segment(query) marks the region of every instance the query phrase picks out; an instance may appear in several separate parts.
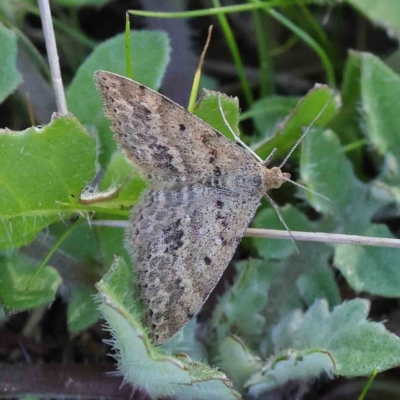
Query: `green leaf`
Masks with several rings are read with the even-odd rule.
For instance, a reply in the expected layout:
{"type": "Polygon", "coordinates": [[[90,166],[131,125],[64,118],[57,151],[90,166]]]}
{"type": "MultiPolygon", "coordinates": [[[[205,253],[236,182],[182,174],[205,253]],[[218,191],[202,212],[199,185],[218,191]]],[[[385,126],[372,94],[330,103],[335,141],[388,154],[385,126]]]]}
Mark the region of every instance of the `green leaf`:
{"type": "Polygon", "coordinates": [[[95,323],[96,323],[99,318],[99,312],[95,303],[93,295],[94,295],[94,290],[90,290],[83,286],[78,285],[74,289],[68,305],[67,316],[67,320],[69,332],[73,333],[77,333],[86,329],[95,323]]]}
{"type": "MultiPolygon", "coordinates": [[[[266,138],[253,148],[261,158],[265,158],[270,154],[274,147],[278,148],[277,157],[282,157],[286,155],[301,136],[303,132],[303,128],[309,126],[327,103],[332,94],[332,90],[328,86],[318,85],[308,92],[306,96],[302,98],[292,112],[279,126],[272,135],[266,138]]],[[[322,114],[315,123],[315,126],[321,127],[328,123],[337,112],[337,105],[333,98],[322,114]]]]}
{"type": "Polygon", "coordinates": [[[183,354],[176,357],[168,356],[159,349],[153,347],[148,338],[146,331],[140,323],[140,312],[134,300],[134,280],[132,269],[121,259],[117,259],[111,269],[97,285],[101,299],[100,310],[110,327],[113,338],[113,346],[117,353],[118,368],[122,373],[126,381],[143,388],[153,397],[172,396],[177,399],[186,399],[190,398],[203,399],[236,399],[240,397],[224,374],[204,364],[192,361],[189,357],[183,354]]]}
{"type": "Polygon", "coordinates": [[[361,75],[362,53],[354,51],[350,51],[345,68],[341,95],[342,99],[342,103],[338,112],[328,125],[328,128],[337,133],[343,146],[348,145],[352,146],[359,143],[358,147],[354,148],[347,156],[352,160],[356,173],[362,176],[363,172],[362,168],[363,156],[361,142],[364,137],[363,122],[363,117],[361,111],[361,75]]]}
{"type": "Polygon", "coordinates": [[[392,195],[398,202],[400,197],[399,191],[400,177],[400,124],[398,116],[398,99],[400,95],[400,76],[396,74],[391,70],[376,57],[365,52],[362,56],[362,74],[361,78],[362,90],[362,102],[363,112],[367,126],[367,134],[372,143],[379,153],[384,156],[384,163],[382,172],[378,179],[392,186],[392,195]]]}
{"type": "Polygon", "coordinates": [[[122,257],[127,264],[131,266],[131,257],[128,253],[124,245],[125,234],[124,229],[111,227],[101,227],[99,226],[95,228],[96,230],[96,234],[98,238],[101,250],[103,264],[108,266],[111,265],[115,257],[115,256],[122,257]]]}
{"type": "Polygon", "coordinates": [[[260,358],[254,355],[242,340],[237,335],[229,335],[219,343],[217,350],[216,362],[220,369],[227,374],[234,384],[235,388],[242,391],[247,380],[262,367],[262,362],[260,358]]]}
{"type": "Polygon", "coordinates": [[[362,53],[362,73],[361,77],[362,97],[363,112],[367,123],[367,133],[374,146],[382,154],[392,153],[398,161],[400,158],[400,145],[399,140],[400,136],[400,122],[398,116],[398,101],[400,94],[400,76],[395,73],[374,55],[366,53],[362,53]]]}
{"type": "MultiPolygon", "coordinates": [[[[103,115],[101,99],[96,90],[92,74],[97,70],[106,70],[125,76],[125,49],[124,34],[120,34],[98,45],[93,52],[80,67],[73,80],[67,92],[67,99],[70,111],[83,123],[96,128],[99,135],[101,148],[100,159],[101,164],[106,165],[116,148],[112,133],[109,128],[110,123],[103,115]]],[[[166,34],[160,31],[131,31],[131,48],[133,75],[133,79],[153,89],[159,89],[169,59],[170,47],[166,34]]]]}
{"type": "Polygon", "coordinates": [[[247,343],[256,345],[261,338],[265,328],[266,323],[265,319],[261,314],[267,303],[269,287],[275,274],[274,269],[268,267],[267,263],[263,260],[258,260],[253,259],[235,264],[237,272],[234,283],[226,292],[217,304],[212,317],[211,325],[216,332],[219,339],[223,340],[229,333],[234,332],[240,335],[247,343]]]}
{"type": "Polygon", "coordinates": [[[183,353],[189,356],[192,360],[205,362],[208,357],[207,351],[205,345],[196,338],[196,330],[198,326],[196,318],[192,318],[183,328],[168,341],[161,346],[162,350],[170,354],[176,354],[183,353]]]}
{"type": "Polygon", "coordinates": [[[201,119],[218,131],[223,134],[231,140],[234,141],[234,137],[225,123],[220,110],[219,107],[218,97],[221,96],[221,105],[226,119],[230,127],[237,134],[239,133],[238,126],[239,102],[237,97],[233,98],[221,93],[207,90],[204,90],[201,97],[194,107],[194,115],[201,119]]]}
{"type": "Polygon", "coordinates": [[[371,187],[363,183],[356,178],[351,164],[344,154],[339,141],[334,132],[329,131],[317,132],[303,140],[300,170],[302,182],[309,188],[329,198],[330,202],[309,192],[302,192],[309,202],[317,211],[329,214],[334,222],[334,227],[342,232],[354,234],[362,232],[369,226],[373,215],[383,203],[372,195],[371,187]]]}
{"type": "MultiPolygon", "coordinates": [[[[84,262],[99,262],[101,250],[95,234],[94,228],[88,223],[84,223],[76,227],[73,231],[62,243],[58,249],[77,261],[84,262]],[[85,246],[81,246],[84,242],[85,246]]],[[[66,228],[65,222],[58,222],[51,225],[50,230],[51,234],[58,238],[65,232],[66,228]]],[[[102,276],[98,276],[96,281],[102,276]]]]}
{"type": "Polygon", "coordinates": [[[244,117],[251,116],[259,134],[251,141],[267,140],[273,137],[278,129],[280,124],[282,124],[286,117],[294,110],[300,99],[297,97],[271,96],[260,99],[252,104],[249,111],[241,115],[241,121],[244,117]]]}
{"type": "Polygon", "coordinates": [[[369,375],[376,369],[382,371],[400,365],[400,338],[386,330],[383,324],[368,321],[369,301],[357,299],[342,304],[336,307],[330,313],[326,301],[318,301],[303,315],[300,311],[296,311],[284,318],[274,329],[273,342],[277,354],[265,365],[263,369],[252,377],[247,384],[250,394],[254,395],[293,379],[310,379],[316,377],[323,372],[332,373],[348,377],[369,375]]]}
{"type": "Polygon", "coordinates": [[[384,28],[390,36],[395,36],[400,37],[400,22],[398,17],[400,14],[400,4],[398,1],[388,0],[347,0],[347,2],[376,24],[384,28]]]}
{"type": "Polygon", "coordinates": [[[17,39],[14,33],[10,30],[4,27],[4,26],[0,21],[0,57],[1,61],[0,66],[0,104],[12,93],[13,93],[22,81],[22,78],[16,67],[17,45],[17,39]]]}
{"type": "Polygon", "coordinates": [[[128,162],[127,158],[119,151],[114,152],[101,183],[100,190],[106,190],[112,186],[117,187],[121,187],[116,197],[97,205],[101,206],[113,208],[130,207],[135,204],[136,204],[142,191],[147,185],[145,181],[134,170],[132,164],[128,162]]]}
{"type": "MultiPolygon", "coordinates": [[[[254,238],[253,243],[260,256],[266,259],[282,259],[287,257],[296,252],[296,248],[292,241],[288,240],[282,240],[259,238],[254,238]]],[[[280,208],[280,212],[283,218],[287,223],[290,230],[299,231],[309,231],[312,229],[310,223],[304,215],[295,208],[290,206],[280,208]]],[[[284,229],[277,213],[271,206],[270,208],[264,209],[258,212],[252,224],[255,228],[266,229],[284,229]]]]}
{"type": "MultiPolygon", "coordinates": [[[[389,297],[400,297],[400,282],[399,253],[398,249],[382,247],[374,247],[350,245],[339,245],[336,249],[335,253],[334,264],[342,273],[352,288],[358,292],[367,292],[371,294],[389,297]]],[[[363,234],[367,236],[392,238],[393,236],[387,227],[383,225],[376,225],[371,227],[363,234]]]]}
{"type": "Polygon", "coordinates": [[[51,123],[42,128],[32,128],[19,132],[0,130],[0,217],[1,221],[0,230],[0,248],[14,248],[29,243],[45,227],[51,223],[61,219],[63,214],[56,202],[75,202],[86,183],[91,180],[95,172],[95,139],[88,134],[80,123],[72,115],[54,118],[51,123]]]}
{"type": "Polygon", "coordinates": [[[37,270],[37,266],[33,265],[33,261],[29,258],[20,253],[14,253],[8,257],[4,255],[0,256],[0,265],[1,269],[0,278],[0,301],[2,305],[7,312],[17,312],[35,308],[49,303],[54,300],[57,290],[61,282],[61,278],[57,271],[53,268],[48,266],[41,271],[40,278],[36,280],[27,288],[37,270]]]}

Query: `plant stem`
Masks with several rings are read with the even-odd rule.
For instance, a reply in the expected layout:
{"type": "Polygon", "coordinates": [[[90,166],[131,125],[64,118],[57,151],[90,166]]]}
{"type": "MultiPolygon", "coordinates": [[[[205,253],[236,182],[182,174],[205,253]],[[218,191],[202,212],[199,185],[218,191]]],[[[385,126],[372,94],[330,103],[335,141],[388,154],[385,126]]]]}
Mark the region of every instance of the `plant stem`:
{"type": "Polygon", "coordinates": [[[133,79],[132,65],[131,48],[131,39],[130,22],[129,13],[126,13],[125,37],[125,46],[126,66],[126,77],[130,79],[133,79]]]}
{"type": "Polygon", "coordinates": [[[62,243],[78,225],[79,225],[83,222],[82,218],[71,225],[59,238],[50,249],[45,257],[37,269],[34,275],[29,282],[25,290],[29,290],[29,289],[32,285],[40,273],[45,267],[50,258],[62,243]]]}
{"type": "Polygon", "coordinates": [[[57,106],[57,111],[64,115],[68,113],[67,106],[61,74],[57,49],[51,15],[50,6],[48,0],[38,0],[38,2],[41,18],[46,47],[50,69],[52,78],[53,88],[55,95],[57,106]]]}
{"type": "MultiPolygon", "coordinates": [[[[369,246],[386,247],[400,248],[400,239],[373,237],[339,234],[335,234],[319,232],[306,232],[290,231],[294,239],[300,241],[307,241],[331,243],[342,244],[348,244],[369,246]]],[[[247,237],[257,237],[279,239],[292,239],[289,232],[281,230],[268,230],[264,229],[248,228],[245,235],[247,237]]]]}
{"type": "Polygon", "coordinates": [[[332,88],[336,88],[334,69],[332,64],[328,56],[322,47],[309,35],[293,23],[282,14],[273,9],[268,9],[264,11],[266,12],[285,26],[293,32],[313,49],[317,54],[320,58],[326,72],[328,85],[329,84],[332,88]]]}
{"type": "MultiPolygon", "coordinates": [[[[183,18],[198,17],[215,15],[231,13],[236,12],[243,12],[260,9],[267,9],[273,7],[282,5],[282,0],[277,0],[275,1],[270,1],[267,3],[258,1],[250,4],[243,4],[231,6],[217,7],[206,9],[197,10],[180,12],[156,12],[141,10],[128,10],[129,13],[134,15],[146,17],[161,18],[183,18]]],[[[296,1],[287,0],[285,3],[286,6],[289,5],[297,4],[296,1]]]]}
{"type": "MultiPolygon", "coordinates": [[[[243,90],[248,106],[250,106],[254,101],[253,95],[250,87],[249,82],[245,73],[243,62],[240,55],[239,49],[235,40],[232,30],[229,25],[227,18],[224,14],[218,14],[217,17],[219,21],[232,56],[243,90]]],[[[215,8],[221,8],[219,0],[211,0],[215,8]]]]}
{"type": "MultiPolygon", "coordinates": [[[[335,234],[319,232],[307,232],[291,231],[293,238],[298,241],[324,242],[326,243],[347,244],[368,246],[385,247],[400,248],[400,239],[360,236],[355,235],[335,234]]],[[[248,228],[245,234],[246,237],[251,237],[275,239],[280,239],[291,240],[292,238],[288,231],[280,230],[264,229],[248,228]]],[[[91,220],[90,224],[94,226],[106,226],[124,229],[130,227],[130,222],[123,220],[91,220]]]]}

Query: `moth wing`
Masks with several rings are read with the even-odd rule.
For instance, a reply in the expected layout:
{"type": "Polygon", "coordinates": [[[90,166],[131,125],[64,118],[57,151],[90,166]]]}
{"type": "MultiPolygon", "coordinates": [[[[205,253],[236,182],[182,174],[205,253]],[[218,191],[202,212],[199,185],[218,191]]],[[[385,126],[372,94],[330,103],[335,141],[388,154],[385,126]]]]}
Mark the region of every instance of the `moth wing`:
{"type": "Polygon", "coordinates": [[[156,344],[160,344],[169,339],[183,327],[199,310],[219,280],[230,261],[246,229],[253,217],[260,203],[260,197],[228,194],[224,190],[197,185],[193,185],[173,191],[146,191],[133,212],[132,227],[128,229],[127,247],[132,253],[140,293],[146,303],[147,309],[146,323],[152,328],[152,334],[156,344]]]}
{"type": "Polygon", "coordinates": [[[158,93],[134,81],[106,71],[96,71],[95,78],[98,89],[102,97],[105,116],[110,120],[115,139],[117,143],[137,169],[150,183],[154,181],[158,183],[157,188],[167,187],[169,182],[178,187],[180,182],[184,182],[185,185],[206,180],[215,174],[222,175],[242,174],[242,170],[256,163],[252,156],[207,124],[177,104],[158,93]]]}

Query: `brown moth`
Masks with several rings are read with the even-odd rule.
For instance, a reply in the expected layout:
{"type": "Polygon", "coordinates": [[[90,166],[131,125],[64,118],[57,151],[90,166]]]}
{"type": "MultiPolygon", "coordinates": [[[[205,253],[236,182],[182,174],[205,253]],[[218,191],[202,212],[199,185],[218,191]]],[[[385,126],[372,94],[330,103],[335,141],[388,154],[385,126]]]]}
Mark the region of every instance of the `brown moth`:
{"type": "Polygon", "coordinates": [[[171,338],[198,312],[225,270],[267,190],[278,188],[291,177],[277,168],[268,169],[262,162],[258,162],[246,151],[191,113],[160,94],[134,81],[109,72],[97,71],[95,77],[98,89],[102,96],[105,116],[110,120],[116,142],[136,169],[147,181],[149,185],[132,212],[130,227],[127,231],[126,246],[132,256],[141,296],[147,308],[146,324],[151,327],[154,343],[160,344],[171,338]]]}

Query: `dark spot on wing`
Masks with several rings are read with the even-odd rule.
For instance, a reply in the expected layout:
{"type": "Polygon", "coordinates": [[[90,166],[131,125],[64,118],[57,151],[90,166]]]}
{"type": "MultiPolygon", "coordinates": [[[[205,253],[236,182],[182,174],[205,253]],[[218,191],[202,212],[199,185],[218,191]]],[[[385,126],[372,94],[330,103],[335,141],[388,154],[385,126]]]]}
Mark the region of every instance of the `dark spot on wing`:
{"type": "Polygon", "coordinates": [[[224,204],[222,201],[218,200],[216,202],[216,206],[219,208],[223,208],[224,204]]]}
{"type": "Polygon", "coordinates": [[[141,90],[145,90],[147,88],[143,85],[139,84],[139,87],[141,90]]]}
{"type": "Polygon", "coordinates": [[[210,265],[211,264],[211,260],[207,255],[205,258],[204,256],[204,261],[206,265],[210,265]]]}
{"type": "Polygon", "coordinates": [[[151,110],[146,107],[146,106],[139,104],[135,104],[134,107],[134,114],[138,115],[137,116],[147,120],[149,120],[151,119],[150,115],[152,114],[151,110]]]}
{"type": "Polygon", "coordinates": [[[209,159],[209,163],[213,163],[215,161],[215,157],[211,156],[209,159]]]}
{"type": "Polygon", "coordinates": [[[179,127],[180,127],[180,131],[185,131],[186,129],[185,125],[184,124],[180,124],[179,127]]]}
{"type": "Polygon", "coordinates": [[[214,175],[219,176],[221,175],[221,171],[219,167],[217,165],[214,169],[214,175]]]}
{"type": "Polygon", "coordinates": [[[183,241],[181,240],[184,235],[184,231],[181,229],[179,229],[180,223],[181,223],[181,219],[179,219],[169,227],[165,229],[163,229],[164,243],[168,245],[166,252],[174,251],[179,249],[179,248],[183,246],[183,241]]]}
{"type": "Polygon", "coordinates": [[[227,242],[225,238],[221,235],[219,237],[222,243],[221,242],[222,246],[226,246],[227,242]]]}

